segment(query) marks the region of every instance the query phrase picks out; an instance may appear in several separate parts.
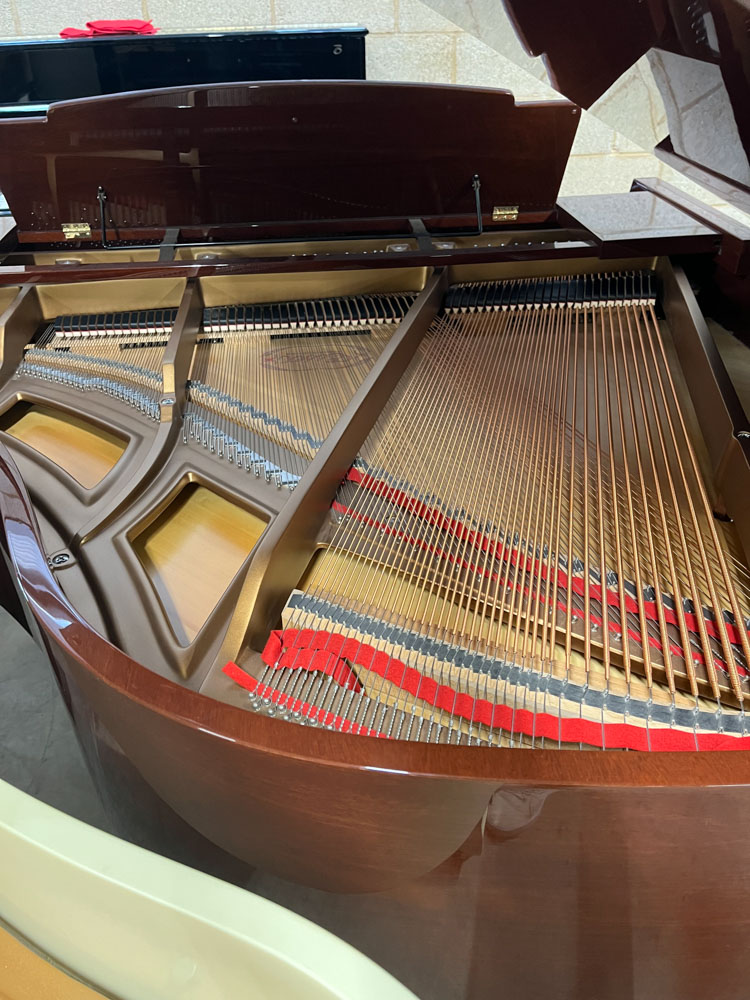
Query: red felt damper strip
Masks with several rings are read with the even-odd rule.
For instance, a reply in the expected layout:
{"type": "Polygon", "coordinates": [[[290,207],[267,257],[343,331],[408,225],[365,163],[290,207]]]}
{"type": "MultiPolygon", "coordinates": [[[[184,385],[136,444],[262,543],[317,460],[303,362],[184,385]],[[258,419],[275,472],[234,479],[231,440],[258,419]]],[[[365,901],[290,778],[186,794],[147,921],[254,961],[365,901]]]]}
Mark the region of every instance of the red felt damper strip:
{"type": "Polygon", "coordinates": [[[452,716],[510,733],[557,740],[564,743],[581,743],[599,748],[665,751],[726,750],[750,748],[750,736],[734,737],[716,733],[694,733],[662,728],[645,728],[629,723],[607,723],[575,718],[564,718],[478,699],[422,675],[415,669],[359,640],[336,633],[306,629],[285,629],[272,632],[263,654],[263,660],[269,663],[274,656],[286,657],[291,665],[299,651],[324,651],[328,656],[347,660],[362,668],[375,672],[398,688],[452,716]]]}
{"type": "Polygon", "coordinates": [[[223,672],[232,680],[247,690],[271,701],[276,705],[287,708],[293,712],[298,712],[306,718],[317,722],[327,727],[332,726],[339,731],[356,735],[363,735],[387,738],[385,734],[377,732],[337,715],[290,696],[261,683],[241,669],[238,665],[230,661],[223,667],[223,672]]]}
{"type": "Polygon", "coordinates": [[[360,692],[362,687],[355,674],[344,660],[324,649],[306,649],[295,648],[294,650],[284,651],[279,638],[282,632],[272,632],[262,654],[263,661],[268,665],[278,669],[304,669],[310,671],[320,671],[333,677],[340,685],[356,692],[360,692]]]}
{"type": "MultiPolygon", "coordinates": [[[[412,544],[471,571],[479,575],[487,577],[495,583],[498,579],[498,574],[475,566],[423,541],[362,514],[351,510],[335,501],[331,507],[338,512],[349,514],[353,518],[376,528],[386,534],[404,538],[412,544]]],[[[508,578],[499,578],[501,585],[511,587],[532,600],[538,599],[541,604],[547,604],[548,597],[520,584],[516,572],[514,583],[508,578]]],[[[713,660],[714,667],[729,676],[729,669],[723,661],[715,656],[713,660]]],[[[617,636],[621,637],[621,627],[608,617],[608,631],[617,636]]],[[[589,622],[600,629],[603,625],[603,619],[590,610],[589,615],[589,622]]],[[[646,635],[650,647],[660,651],[662,647],[660,638],[646,635]]],[[[680,659],[683,655],[682,649],[674,642],[669,643],[669,652],[680,659]]],[[[648,607],[655,609],[655,605],[647,603],[644,610],[646,619],[654,622],[659,621],[655,611],[649,615],[648,607]]],[[[564,597],[568,579],[561,571],[558,575],[562,582],[557,589],[564,597]]],[[[641,635],[632,628],[628,628],[627,633],[633,640],[642,645],[641,635]]],[[[534,567],[539,567],[539,560],[535,560],[533,567],[530,559],[525,562],[525,570],[531,577],[534,567]]],[[[700,664],[705,664],[705,656],[696,650],[693,654],[695,661],[700,664]]],[[[565,600],[559,599],[556,606],[561,612],[567,612],[567,604],[565,600]]],[[[617,596],[609,593],[608,605],[619,607],[617,596]]],[[[748,672],[741,664],[736,663],[739,676],[749,676],[748,672]]],[[[517,554],[514,549],[508,561],[513,565],[518,563],[517,554]]],[[[537,573],[543,580],[547,578],[547,572],[543,567],[537,573]]],[[[597,598],[593,591],[600,588],[592,588],[592,597],[597,598]]]]}
{"type": "MultiPolygon", "coordinates": [[[[350,481],[402,508],[430,524],[434,525],[483,552],[487,551],[498,561],[509,561],[515,565],[518,560],[518,551],[491,540],[485,535],[470,528],[458,520],[447,517],[441,512],[371,476],[351,467],[346,478],[350,481]]],[[[736,625],[725,621],[725,628],[729,641],[736,646],[741,644],[741,631],[736,625]]],[[[570,586],[571,591],[580,597],[586,592],[585,580],[573,576],[570,586]]],[[[688,628],[694,633],[699,632],[695,613],[683,611],[683,617],[688,628]]],[[[644,609],[647,619],[654,621],[658,620],[655,602],[644,601],[644,609]]],[[[568,591],[568,576],[563,570],[556,572],[558,588],[568,591]]],[[[715,638],[720,638],[716,624],[703,615],[707,633],[715,638]]],[[[591,599],[601,602],[601,585],[589,584],[588,592],[591,599]]],[[[678,618],[674,610],[664,607],[664,616],[667,623],[678,626],[678,618]]],[[[638,614],[638,602],[633,598],[626,595],[625,605],[627,612],[638,614]]],[[[619,609],[619,595],[607,589],[607,604],[619,609]]],[[[538,567],[537,573],[543,579],[547,580],[548,570],[537,560],[533,561],[538,567]]],[[[532,561],[528,558],[520,566],[528,572],[532,569],[532,561]]]]}

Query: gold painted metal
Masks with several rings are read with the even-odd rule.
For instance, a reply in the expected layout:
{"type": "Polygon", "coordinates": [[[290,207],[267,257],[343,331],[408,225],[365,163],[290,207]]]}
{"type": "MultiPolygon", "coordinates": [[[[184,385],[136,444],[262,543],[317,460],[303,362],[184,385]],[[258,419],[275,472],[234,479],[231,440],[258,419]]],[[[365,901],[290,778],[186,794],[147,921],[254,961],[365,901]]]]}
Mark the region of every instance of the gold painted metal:
{"type": "Polygon", "coordinates": [[[186,646],[194,639],[258,540],[267,525],[264,519],[199,484],[190,483],[183,488],[172,502],[132,543],[153,584],[180,644],[186,646]]]}
{"type": "Polygon", "coordinates": [[[203,305],[199,290],[194,279],[189,279],[185,284],[176,319],[161,358],[161,394],[159,423],[153,440],[135,474],[119,481],[103,509],[99,511],[94,519],[82,526],[73,539],[72,544],[74,550],[111,521],[154,476],[172,450],[180,432],[180,417],[185,401],[186,385],[195,343],[202,321],[203,305]]]}
{"type": "Polygon", "coordinates": [[[186,278],[172,278],[119,279],[38,286],[36,290],[44,319],[50,320],[62,316],[70,315],[111,313],[125,311],[178,307],[186,284],[186,278]]]}
{"type": "Polygon", "coordinates": [[[0,322],[2,319],[3,315],[16,298],[20,290],[19,286],[8,286],[0,288],[0,322]]]}
{"type": "Polygon", "coordinates": [[[91,227],[89,223],[81,222],[70,222],[68,223],[62,223],[61,228],[65,239],[70,240],[78,238],[89,238],[91,235],[91,227]]]}
{"type": "MultiPolygon", "coordinates": [[[[184,400],[185,388],[198,334],[203,319],[203,300],[195,279],[189,279],[185,287],[173,328],[162,358],[162,391],[165,398],[178,397],[181,405],[184,400]]],[[[172,402],[162,402],[162,419],[164,419],[164,408],[173,406],[172,402]]]]}
{"type": "Polygon", "coordinates": [[[30,285],[22,288],[10,288],[0,290],[0,379],[4,380],[15,370],[23,355],[24,348],[31,340],[42,319],[41,312],[35,289],[30,285]]]}
{"type": "Polygon", "coordinates": [[[114,467],[126,448],[126,440],[91,422],[64,411],[41,405],[30,405],[24,402],[20,402],[4,415],[2,428],[6,433],[37,451],[64,470],[86,489],[94,488],[114,467]]]}
{"type": "Polygon", "coordinates": [[[349,271],[235,275],[229,276],[211,276],[199,279],[205,303],[207,307],[327,298],[372,293],[421,291],[425,284],[428,269],[419,267],[395,268],[391,269],[364,269],[349,271]]]}

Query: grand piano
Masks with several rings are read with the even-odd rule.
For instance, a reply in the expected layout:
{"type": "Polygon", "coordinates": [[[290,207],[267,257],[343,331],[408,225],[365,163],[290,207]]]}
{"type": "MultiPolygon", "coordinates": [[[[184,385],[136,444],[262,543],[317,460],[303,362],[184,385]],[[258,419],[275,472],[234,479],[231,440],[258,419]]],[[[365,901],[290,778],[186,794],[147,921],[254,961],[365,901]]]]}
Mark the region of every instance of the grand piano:
{"type": "Polygon", "coordinates": [[[744,997],[750,752],[744,701],[750,689],[750,425],[696,297],[748,242],[655,189],[605,196],[558,197],[580,110],[569,102],[517,104],[508,92],[434,86],[311,82],[194,86],[53,104],[44,115],[0,123],[0,182],[17,223],[16,245],[0,265],[0,505],[3,601],[46,651],[102,793],[127,836],[206,868],[229,855],[264,873],[268,893],[317,919],[385,967],[420,997],[652,997],[744,997]]]}

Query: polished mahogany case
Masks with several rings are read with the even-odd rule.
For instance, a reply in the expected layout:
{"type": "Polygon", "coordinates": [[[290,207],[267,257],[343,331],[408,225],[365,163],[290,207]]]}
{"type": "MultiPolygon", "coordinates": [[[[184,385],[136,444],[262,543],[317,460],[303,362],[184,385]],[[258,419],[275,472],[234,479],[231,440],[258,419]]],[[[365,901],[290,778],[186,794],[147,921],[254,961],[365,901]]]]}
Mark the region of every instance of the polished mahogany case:
{"type": "MultiPolygon", "coordinates": [[[[705,264],[739,239],[652,186],[614,199],[555,201],[578,115],[570,104],[517,106],[508,93],[368,84],[271,85],[147,93],[53,107],[45,119],[0,125],[17,154],[0,153],[0,181],[19,222],[20,248],[0,266],[2,357],[0,401],[0,498],[3,601],[46,650],[98,781],[128,832],[171,854],[195,848],[195,863],[218,869],[228,854],[279,878],[314,887],[293,902],[385,966],[422,997],[491,998],[509,990],[529,998],[744,997],[749,869],[742,856],[750,805],[750,751],[661,753],[471,746],[366,738],[248,712],[246,696],[221,671],[226,660],[247,651],[253,627],[276,625],[279,579],[298,579],[299,552],[314,546],[336,490],[429,328],[449,285],[655,266],[661,303],[700,432],[719,517],[733,519],[747,551],[750,427],[683,271],[667,254],[705,264]],[[186,439],[193,352],[210,308],[399,292],[414,299],[288,497],[186,439]],[[132,553],[184,491],[201,487],[246,508],[268,525],[190,645],[170,637],[167,612],[132,553]],[[146,347],[166,323],[151,417],[117,400],[23,375],[30,345],[58,317],[133,314],[148,310],[146,347]],[[18,428],[56,427],[50,415],[89,422],[72,441],[97,439],[97,456],[121,447],[108,472],[87,489],[18,428]],[[62,223],[83,222],[92,230],[61,244],[62,223]],[[318,240],[279,244],[281,236],[310,234],[317,227],[318,240]],[[276,242],[255,239],[277,222],[276,242]],[[255,606],[244,607],[254,579],[255,606]]],[[[218,547],[190,568],[198,581],[218,559],[218,547]]],[[[273,891],[289,905],[291,890],[278,880],[273,891]]]]}
{"type": "Polygon", "coordinates": [[[107,239],[161,239],[170,226],[196,233],[223,227],[240,239],[243,228],[273,226],[273,235],[403,231],[408,218],[475,223],[478,213],[490,220],[494,207],[514,206],[521,221],[544,221],[552,210],[578,121],[578,109],[566,103],[517,105],[509,93],[429,86],[410,88],[394,84],[322,83],[310,88],[282,83],[229,85],[125,94],[53,105],[44,117],[4,121],[0,126],[0,177],[24,242],[61,239],[65,226],[90,226],[90,239],[101,239],[102,216],[107,239]],[[545,135],[546,156],[538,157],[535,136],[545,135]]]}

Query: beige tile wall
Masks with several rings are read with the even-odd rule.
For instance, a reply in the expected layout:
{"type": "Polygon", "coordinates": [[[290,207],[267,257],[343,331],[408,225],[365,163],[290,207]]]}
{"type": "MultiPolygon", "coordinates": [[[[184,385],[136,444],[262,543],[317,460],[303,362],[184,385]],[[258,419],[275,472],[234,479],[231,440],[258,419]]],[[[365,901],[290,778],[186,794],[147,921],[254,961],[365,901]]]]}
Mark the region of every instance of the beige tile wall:
{"type": "Polygon", "coordinates": [[[20,30],[18,22],[16,18],[15,11],[9,2],[4,2],[4,0],[0,0],[0,36],[4,37],[17,35],[20,30]]]}
{"type": "MultiPolygon", "coordinates": [[[[549,86],[543,60],[529,56],[517,38],[499,0],[215,0],[214,4],[201,0],[0,0],[0,36],[56,36],[64,26],[82,26],[88,18],[150,17],[158,27],[168,31],[285,26],[361,24],[369,29],[367,44],[367,74],[369,79],[446,83],[509,89],[519,101],[555,99],[560,96],[549,86]]],[[[662,176],[721,208],[724,204],[650,155],[653,147],[666,133],[666,117],[646,58],[625,75],[583,116],[563,182],[562,194],[627,191],[634,176],[662,176]]]]}

